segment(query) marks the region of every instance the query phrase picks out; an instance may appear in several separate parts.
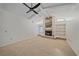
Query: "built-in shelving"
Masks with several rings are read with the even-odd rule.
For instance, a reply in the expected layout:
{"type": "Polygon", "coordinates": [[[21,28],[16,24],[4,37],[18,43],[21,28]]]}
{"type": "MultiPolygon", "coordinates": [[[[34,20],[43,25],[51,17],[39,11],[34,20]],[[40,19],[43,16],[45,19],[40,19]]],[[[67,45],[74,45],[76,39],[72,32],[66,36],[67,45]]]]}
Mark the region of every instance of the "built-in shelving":
{"type": "Polygon", "coordinates": [[[66,24],[63,20],[63,22],[56,22],[55,25],[55,31],[54,34],[55,32],[55,37],[65,38],[66,30],[66,24]]]}

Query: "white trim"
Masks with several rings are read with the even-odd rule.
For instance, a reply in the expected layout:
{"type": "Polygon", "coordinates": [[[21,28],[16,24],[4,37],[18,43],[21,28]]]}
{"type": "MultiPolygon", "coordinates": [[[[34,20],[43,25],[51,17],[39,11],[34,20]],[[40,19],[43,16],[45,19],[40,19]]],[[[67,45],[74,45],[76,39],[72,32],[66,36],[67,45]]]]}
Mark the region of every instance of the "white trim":
{"type": "Polygon", "coordinates": [[[68,39],[66,40],[69,45],[75,53],[78,57],[79,55],[79,54],[76,50],[72,45],[70,41],[68,39]]]}
{"type": "Polygon", "coordinates": [[[12,44],[16,43],[20,41],[32,39],[33,38],[37,36],[32,36],[28,38],[26,36],[26,39],[21,39],[17,40],[13,41],[15,40],[5,43],[6,44],[1,44],[0,47],[2,47],[12,44]]]}

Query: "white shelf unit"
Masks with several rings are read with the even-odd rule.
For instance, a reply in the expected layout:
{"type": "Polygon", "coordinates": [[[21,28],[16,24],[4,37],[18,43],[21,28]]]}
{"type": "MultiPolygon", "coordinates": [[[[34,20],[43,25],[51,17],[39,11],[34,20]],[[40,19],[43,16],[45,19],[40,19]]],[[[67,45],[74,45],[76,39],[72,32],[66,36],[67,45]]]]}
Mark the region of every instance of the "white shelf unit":
{"type": "Polygon", "coordinates": [[[66,31],[66,24],[63,20],[63,22],[55,22],[55,26],[54,29],[55,27],[54,35],[55,39],[56,37],[63,38],[67,38],[65,37],[66,31]]]}

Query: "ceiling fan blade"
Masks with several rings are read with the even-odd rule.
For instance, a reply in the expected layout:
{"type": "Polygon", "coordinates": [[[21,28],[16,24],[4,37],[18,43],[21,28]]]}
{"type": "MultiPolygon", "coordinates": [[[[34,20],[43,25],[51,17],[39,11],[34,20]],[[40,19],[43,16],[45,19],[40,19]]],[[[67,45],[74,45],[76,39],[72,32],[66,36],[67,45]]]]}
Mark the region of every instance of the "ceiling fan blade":
{"type": "Polygon", "coordinates": [[[35,13],[38,14],[35,10],[31,10],[35,13]]]}
{"type": "Polygon", "coordinates": [[[31,9],[27,4],[23,3],[21,4],[23,4],[27,7],[31,9]]]}
{"type": "Polygon", "coordinates": [[[28,13],[32,10],[30,10],[25,13],[28,13]]]}
{"type": "Polygon", "coordinates": [[[33,9],[37,8],[40,4],[39,2],[38,4],[33,7],[32,9],[33,9]]]}

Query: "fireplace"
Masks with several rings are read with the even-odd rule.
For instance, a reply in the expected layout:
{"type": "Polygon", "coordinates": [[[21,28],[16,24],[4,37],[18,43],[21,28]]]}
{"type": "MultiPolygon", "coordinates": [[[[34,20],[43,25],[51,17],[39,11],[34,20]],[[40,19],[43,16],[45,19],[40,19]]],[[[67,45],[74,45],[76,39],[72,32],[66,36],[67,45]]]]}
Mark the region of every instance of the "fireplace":
{"type": "Polygon", "coordinates": [[[45,35],[50,36],[52,36],[52,31],[45,31],[45,35]]]}

